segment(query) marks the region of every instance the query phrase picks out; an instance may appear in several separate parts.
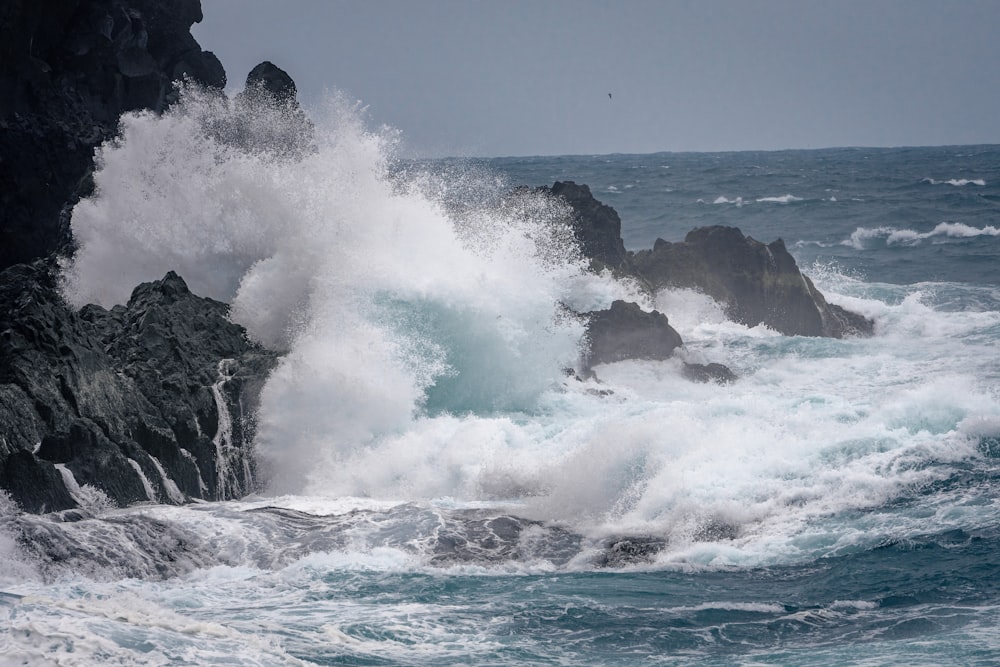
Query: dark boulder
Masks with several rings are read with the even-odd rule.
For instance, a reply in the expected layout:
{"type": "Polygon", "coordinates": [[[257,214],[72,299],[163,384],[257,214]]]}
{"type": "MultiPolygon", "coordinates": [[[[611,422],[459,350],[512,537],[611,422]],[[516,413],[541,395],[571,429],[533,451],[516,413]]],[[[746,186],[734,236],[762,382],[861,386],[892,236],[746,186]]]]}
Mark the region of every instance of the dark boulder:
{"type": "Polygon", "coordinates": [[[79,198],[89,192],[94,148],[115,134],[121,113],[144,108],[159,112],[177,96],[172,81],[186,77],[204,85],[223,88],[226,73],[213,53],[202,51],[190,33],[191,24],[202,19],[200,0],[11,0],[0,6],[0,269],[69,249],[71,242],[67,213],[79,198]]]}
{"type": "Polygon", "coordinates": [[[89,485],[120,505],[146,500],[181,502],[191,498],[216,499],[237,497],[254,489],[254,463],[249,449],[257,397],[276,356],[248,342],[244,330],[227,319],[227,305],[192,295],[181,278],[171,273],[162,280],[137,286],[128,304],[109,311],[92,305],[75,312],[58,293],[56,271],[48,261],[29,265],[17,265],[0,273],[0,472],[0,485],[27,511],[55,511],[83,502],[89,485]],[[61,469],[72,475],[69,486],[61,469]]]}
{"type": "Polygon", "coordinates": [[[585,370],[595,365],[631,359],[661,360],[670,358],[675,350],[682,345],[681,337],[669,324],[667,317],[657,311],[645,312],[635,303],[615,300],[609,309],[590,313],[586,334],[589,344],[589,351],[585,364],[585,370]]]}
{"type": "Polygon", "coordinates": [[[234,97],[229,114],[208,119],[206,129],[215,140],[252,153],[265,154],[270,157],[298,160],[315,151],[315,127],[299,105],[295,83],[287,73],[271,63],[266,61],[254,67],[247,77],[245,88],[234,97]]]}
{"type": "Polygon", "coordinates": [[[867,335],[872,333],[873,324],[865,318],[828,303],[809,278],[802,274],[781,239],[768,244],[757,241],[733,227],[712,226],[692,230],[682,243],[671,243],[658,239],[652,249],[634,253],[631,258],[631,269],[654,290],[670,287],[698,289],[722,304],[729,318],[749,326],[763,324],[785,335],[842,337],[846,335],[867,335]]]}
{"type": "Polygon", "coordinates": [[[245,91],[259,90],[271,96],[276,102],[297,105],[297,90],[294,81],[285,71],[268,61],[264,61],[253,68],[248,74],[245,86],[245,91]]]}

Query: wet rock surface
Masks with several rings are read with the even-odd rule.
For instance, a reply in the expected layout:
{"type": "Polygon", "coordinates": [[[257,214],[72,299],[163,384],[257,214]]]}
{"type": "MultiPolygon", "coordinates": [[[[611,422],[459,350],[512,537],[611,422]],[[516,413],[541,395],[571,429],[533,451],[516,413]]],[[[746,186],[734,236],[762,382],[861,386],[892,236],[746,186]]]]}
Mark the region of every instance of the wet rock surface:
{"type": "Polygon", "coordinates": [[[589,356],[587,360],[586,369],[598,364],[617,362],[628,359],[664,360],[671,357],[674,351],[682,345],[681,336],[670,326],[667,316],[657,311],[645,312],[637,304],[616,299],[609,309],[590,313],[587,331],[589,342],[589,356]]]}
{"type": "Polygon", "coordinates": [[[839,338],[849,335],[871,335],[873,326],[868,319],[827,302],[808,277],[802,274],[781,239],[765,244],[745,235],[736,227],[711,226],[692,230],[681,243],[671,243],[658,239],[652,249],[633,253],[630,259],[631,270],[654,290],[670,287],[697,289],[722,304],[729,319],[749,326],[763,324],[785,335],[820,336],[839,338]]]}
{"type": "Polygon", "coordinates": [[[184,502],[192,498],[216,499],[240,496],[254,488],[254,465],[249,447],[253,432],[252,414],[260,389],[277,357],[246,340],[245,330],[229,321],[227,305],[191,294],[181,278],[171,273],[161,280],[137,286],[128,304],[108,310],[92,305],[75,312],[59,294],[54,265],[43,260],[31,265],[18,265],[0,273],[0,443],[0,484],[26,511],[54,511],[109,499],[120,506],[139,501],[184,502]]]}

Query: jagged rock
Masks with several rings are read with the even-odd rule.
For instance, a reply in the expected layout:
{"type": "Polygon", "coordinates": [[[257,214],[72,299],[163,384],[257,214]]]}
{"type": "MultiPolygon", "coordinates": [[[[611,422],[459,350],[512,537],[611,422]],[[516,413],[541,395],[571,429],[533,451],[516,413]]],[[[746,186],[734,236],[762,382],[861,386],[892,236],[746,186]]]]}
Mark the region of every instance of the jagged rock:
{"type": "Polygon", "coordinates": [[[297,90],[294,81],[285,71],[268,61],[264,61],[253,68],[248,74],[245,86],[246,92],[255,89],[263,90],[278,102],[297,105],[297,90]]]}
{"type": "Polygon", "coordinates": [[[669,324],[667,317],[657,311],[645,312],[635,303],[615,300],[609,309],[590,313],[587,334],[589,342],[589,354],[584,365],[587,370],[596,364],[611,363],[628,359],[642,359],[661,360],[669,358],[682,343],[681,337],[669,324]]]}
{"type": "Polygon", "coordinates": [[[873,324],[865,318],[828,303],[807,277],[802,274],[781,239],[766,245],[747,236],[735,227],[712,226],[692,230],[682,243],[671,243],[658,239],[652,249],[633,253],[630,264],[632,271],[656,290],[666,287],[693,288],[703,292],[722,304],[731,319],[749,326],[763,324],[786,335],[823,336],[837,337],[872,334],[873,324]]]}
{"type": "Polygon", "coordinates": [[[202,19],[200,0],[8,0],[0,9],[0,269],[68,249],[71,243],[68,211],[92,186],[90,179],[94,148],[115,134],[120,113],[140,109],[159,111],[177,97],[171,82],[186,76],[203,85],[223,88],[226,73],[213,53],[202,51],[190,33],[191,24],[202,19]]]}
{"type": "Polygon", "coordinates": [[[93,305],[74,312],[59,295],[55,267],[41,260],[33,265],[17,265],[0,273],[0,483],[26,511],[54,511],[75,506],[90,492],[69,486],[56,465],[64,466],[76,485],[94,487],[120,506],[147,499],[177,503],[189,498],[217,499],[242,495],[253,489],[254,464],[248,448],[253,433],[252,413],[261,387],[276,357],[247,341],[244,330],[227,319],[227,305],[191,294],[181,278],[170,272],[163,280],[137,286],[128,304],[109,311],[93,305]]]}
{"type": "Polygon", "coordinates": [[[752,326],[762,323],[786,335],[826,336],[871,335],[874,324],[867,318],[827,302],[808,277],[802,274],[781,239],[766,245],[742,234],[738,228],[718,226],[698,228],[689,233],[683,243],[671,243],[658,239],[651,250],[627,252],[620,236],[621,222],[616,212],[593,197],[588,187],[570,182],[557,182],[551,187],[537,188],[565,201],[574,211],[570,223],[582,251],[596,269],[611,267],[620,275],[629,276],[654,291],[667,287],[696,288],[720,302],[731,319],[752,326]]]}
{"type": "Polygon", "coordinates": [[[232,99],[231,113],[207,120],[206,130],[215,140],[251,153],[263,153],[270,157],[298,160],[315,151],[315,127],[298,104],[295,83],[287,73],[266,60],[252,69],[247,78],[245,88],[232,99]]]}
{"type": "Polygon", "coordinates": [[[550,187],[541,187],[536,189],[562,199],[572,209],[572,216],[569,222],[585,256],[589,258],[598,270],[608,267],[615,269],[622,269],[627,264],[627,254],[621,236],[621,220],[615,210],[594,198],[588,186],[567,181],[556,182],[550,187]]]}

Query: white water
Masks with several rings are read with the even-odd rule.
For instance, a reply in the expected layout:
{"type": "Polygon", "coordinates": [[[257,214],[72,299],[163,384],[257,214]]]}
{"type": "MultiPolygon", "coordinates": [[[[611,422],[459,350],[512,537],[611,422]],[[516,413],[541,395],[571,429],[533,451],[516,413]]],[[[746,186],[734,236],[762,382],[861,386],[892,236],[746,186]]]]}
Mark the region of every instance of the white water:
{"type": "Polygon", "coordinates": [[[973,238],[981,236],[1000,236],[1000,228],[990,225],[978,228],[961,223],[945,222],[937,224],[931,231],[921,232],[909,229],[899,229],[894,227],[884,226],[873,228],[858,227],[848,239],[844,240],[840,244],[862,250],[872,239],[885,239],[885,245],[916,245],[925,240],[936,237],[955,238],[973,238]]]}
{"type": "MultiPolygon", "coordinates": [[[[680,361],[622,363],[596,369],[601,382],[568,380],[561,370],[577,363],[582,325],[561,310],[605,307],[615,297],[639,298],[630,286],[586,273],[559,221],[564,212],[553,203],[528,196],[500,203],[495,182],[466,174],[471,184],[390,172],[392,135],[366,131],[358,110],[335,100],[317,126],[316,150],[299,159],[221,144],[205,134],[206,119],[229,113],[223,103],[194,96],[162,118],[136,114],[123,119],[123,138],[101,152],[96,196],[78,205],[72,226],[82,248],[66,271],[66,292],[78,305],[92,299],[108,305],[127,299],[126,287],[176,269],[196,293],[233,302],[232,316],[260,341],[288,351],[263,390],[256,446],[271,492],[400,501],[510,504],[519,515],[563,523],[591,535],[652,534],[670,539],[662,560],[721,565],[788,561],[851,548],[903,529],[908,519],[878,518],[863,532],[843,514],[872,509],[948,475],[952,467],[977,456],[976,444],[1000,419],[996,387],[984,381],[983,357],[996,358],[981,333],[999,325],[997,312],[938,313],[920,291],[865,285],[831,273],[817,283],[830,299],[876,319],[876,338],[844,341],[782,337],[763,328],[748,329],[724,320],[717,306],[699,295],[668,291],[646,306],[665,310],[688,344],[681,356],[690,361],[728,363],[742,378],[731,386],[697,385],[680,379],[680,361]]],[[[786,204],[798,199],[788,195],[767,200],[786,204]]]]}

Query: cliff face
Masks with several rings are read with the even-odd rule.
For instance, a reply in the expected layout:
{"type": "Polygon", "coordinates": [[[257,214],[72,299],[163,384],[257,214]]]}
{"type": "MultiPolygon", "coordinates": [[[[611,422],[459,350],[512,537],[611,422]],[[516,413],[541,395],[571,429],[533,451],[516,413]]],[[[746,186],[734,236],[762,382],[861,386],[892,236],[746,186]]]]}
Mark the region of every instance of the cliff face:
{"type": "Polygon", "coordinates": [[[75,312],[59,294],[55,255],[73,251],[68,218],[73,205],[90,191],[94,148],[114,135],[122,112],[144,109],[159,113],[178,97],[173,82],[184,79],[221,89],[226,75],[216,56],[199,48],[189,29],[203,17],[199,0],[9,0],[0,7],[0,486],[27,511],[42,512],[110,502],[123,505],[138,501],[183,502],[194,498],[217,499],[241,496],[255,488],[255,468],[252,453],[253,413],[260,388],[276,356],[248,342],[244,329],[228,321],[228,306],[190,294],[183,280],[174,274],[136,288],[128,304],[108,311],[92,305],[75,312]]]}
{"type": "Polygon", "coordinates": [[[89,193],[94,148],[115,134],[119,116],[126,111],[147,109],[158,112],[177,97],[172,82],[187,78],[207,86],[224,87],[226,79],[223,67],[211,52],[203,52],[189,32],[192,24],[202,19],[200,0],[7,0],[0,8],[0,269],[67,250],[71,243],[68,211],[82,195],[89,193]]]}

